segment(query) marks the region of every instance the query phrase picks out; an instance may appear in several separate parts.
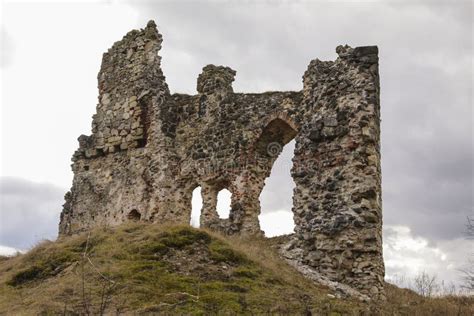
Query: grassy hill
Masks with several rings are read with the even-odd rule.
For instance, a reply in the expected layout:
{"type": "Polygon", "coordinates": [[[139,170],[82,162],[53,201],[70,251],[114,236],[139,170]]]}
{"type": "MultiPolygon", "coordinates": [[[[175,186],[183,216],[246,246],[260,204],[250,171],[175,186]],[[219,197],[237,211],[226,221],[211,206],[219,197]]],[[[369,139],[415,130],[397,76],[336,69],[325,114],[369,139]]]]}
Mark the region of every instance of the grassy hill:
{"type": "Polygon", "coordinates": [[[65,238],[55,242],[44,242],[25,254],[0,260],[0,314],[11,315],[51,314],[58,315],[98,314],[221,315],[247,314],[253,315],[472,315],[474,311],[474,298],[448,297],[436,299],[425,299],[410,291],[387,285],[388,301],[380,305],[368,305],[352,299],[337,299],[327,288],[313,284],[279,258],[272,247],[272,239],[246,239],[223,237],[214,233],[185,226],[160,226],[140,223],[124,225],[113,229],[98,229],[89,233],[65,238]]]}

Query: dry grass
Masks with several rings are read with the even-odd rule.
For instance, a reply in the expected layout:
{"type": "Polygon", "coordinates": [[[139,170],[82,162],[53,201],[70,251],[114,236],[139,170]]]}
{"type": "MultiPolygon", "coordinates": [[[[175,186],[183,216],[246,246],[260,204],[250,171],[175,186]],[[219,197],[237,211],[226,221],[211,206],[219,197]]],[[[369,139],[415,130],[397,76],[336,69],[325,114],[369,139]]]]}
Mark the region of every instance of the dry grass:
{"type": "Polygon", "coordinates": [[[383,310],[386,315],[415,315],[419,316],[444,315],[474,315],[474,296],[454,296],[450,295],[446,296],[426,298],[419,295],[413,291],[408,289],[402,289],[387,283],[385,287],[387,298],[387,305],[386,303],[383,310]]]}
{"type": "Polygon", "coordinates": [[[185,226],[162,226],[146,224],[128,224],[112,229],[97,229],[92,231],[89,238],[87,234],[69,237],[53,242],[44,242],[25,254],[0,260],[0,314],[30,315],[35,314],[84,314],[119,313],[179,315],[183,314],[204,315],[266,314],[289,315],[473,315],[473,298],[454,298],[424,299],[413,292],[387,285],[387,302],[378,306],[368,306],[354,300],[341,300],[328,297],[331,291],[306,279],[279,258],[273,249],[269,240],[232,237],[223,237],[218,234],[185,226]],[[86,245],[88,250],[84,257],[86,245]]]}

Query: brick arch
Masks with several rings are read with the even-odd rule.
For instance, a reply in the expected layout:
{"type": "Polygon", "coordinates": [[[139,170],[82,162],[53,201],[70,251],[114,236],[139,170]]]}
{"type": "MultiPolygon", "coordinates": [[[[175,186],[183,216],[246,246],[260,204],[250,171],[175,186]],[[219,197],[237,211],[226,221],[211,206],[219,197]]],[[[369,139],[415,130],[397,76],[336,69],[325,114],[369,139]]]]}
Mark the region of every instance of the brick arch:
{"type": "Polygon", "coordinates": [[[275,112],[268,115],[268,117],[264,120],[262,125],[263,127],[267,126],[270,122],[276,119],[279,119],[283,121],[287,124],[297,132],[300,130],[300,127],[287,112],[279,111],[280,112],[275,112]]]}
{"type": "Polygon", "coordinates": [[[254,141],[250,153],[255,154],[257,159],[265,158],[269,159],[270,168],[274,161],[279,155],[285,145],[296,137],[298,133],[297,129],[295,129],[296,125],[290,120],[282,115],[274,115],[271,119],[267,120],[265,125],[260,130],[259,136],[254,141]]]}
{"type": "Polygon", "coordinates": [[[251,147],[249,148],[249,152],[253,152],[255,150],[255,146],[257,142],[264,132],[267,127],[274,121],[279,120],[283,122],[295,132],[294,138],[298,134],[300,130],[300,126],[295,121],[292,117],[285,112],[281,111],[271,113],[267,116],[262,121],[252,133],[251,140],[250,138],[251,147]]]}

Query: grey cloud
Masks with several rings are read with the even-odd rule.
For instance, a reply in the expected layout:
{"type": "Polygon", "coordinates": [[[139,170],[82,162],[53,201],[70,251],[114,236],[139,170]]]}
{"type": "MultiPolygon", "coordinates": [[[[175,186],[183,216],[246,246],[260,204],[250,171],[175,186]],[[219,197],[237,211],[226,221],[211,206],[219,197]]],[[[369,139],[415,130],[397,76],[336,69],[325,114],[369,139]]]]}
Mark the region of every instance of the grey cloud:
{"type": "Polygon", "coordinates": [[[427,9],[434,12],[435,15],[441,16],[446,19],[453,23],[458,24],[464,27],[471,27],[471,33],[472,31],[472,1],[467,0],[449,1],[439,1],[433,2],[428,7],[427,4],[430,4],[430,0],[425,0],[424,4],[427,9]]]}
{"type": "MultiPolygon", "coordinates": [[[[164,71],[172,90],[195,93],[195,80],[202,67],[207,63],[224,64],[238,70],[234,87],[236,91],[297,90],[301,88],[301,77],[311,58],[335,59],[335,46],[346,43],[353,46],[378,44],[380,53],[382,123],[382,151],[384,218],[386,224],[404,224],[409,226],[415,235],[424,236],[434,242],[460,237],[466,215],[472,213],[473,172],[472,125],[472,2],[457,3],[421,1],[391,1],[372,3],[349,3],[307,2],[285,3],[189,2],[142,2],[135,4],[141,14],[142,24],[148,19],[155,19],[164,37],[162,54],[164,71]],[[179,56],[187,56],[185,63],[179,56]]],[[[280,208],[291,209],[291,190],[288,171],[274,171],[261,198],[264,212],[280,208]]],[[[285,156],[286,164],[290,164],[290,153],[285,156]]]]}
{"type": "Polygon", "coordinates": [[[0,244],[7,246],[25,250],[29,248],[41,239],[55,239],[57,235],[59,219],[59,215],[64,201],[64,194],[65,190],[50,184],[42,183],[36,183],[25,179],[9,177],[0,177],[0,244]]]}
{"type": "MultiPolygon", "coordinates": [[[[178,72],[187,71],[178,65],[166,68],[166,56],[174,51],[186,51],[195,57],[195,69],[199,69],[207,63],[226,64],[237,69],[238,73],[235,87],[245,90],[254,87],[261,89],[297,89],[301,87],[301,77],[309,61],[314,58],[331,59],[335,57],[335,47],[340,44],[362,45],[379,44],[384,62],[389,56],[410,58],[414,55],[429,54],[435,50],[440,51],[459,49],[459,38],[464,33],[452,27],[452,21],[440,21],[438,16],[431,12],[429,6],[372,4],[324,3],[241,3],[229,1],[223,3],[209,2],[155,2],[139,1],[137,6],[142,14],[143,23],[148,18],[155,18],[164,36],[163,61],[169,79],[178,86],[171,85],[172,89],[182,89],[178,79],[174,79],[178,72]],[[415,14],[414,7],[421,12],[421,17],[415,14]],[[259,81],[267,82],[263,86],[259,81]]],[[[194,80],[198,73],[187,72],[187,76],[191,75],[194,80]]],[[[194,84],[186,87],[190,92],[194,91],[194,84]]],[[[189,82],[187,77],[180,79],[189,82]]]]}
{"type": "MultiPolygon", "coordinates": [[[[471,87],[468,68],[452,75],[443,70],[441,65],[437,67],[414,63],[405,64],[401,63],[398,68],[387,74],[382,85],[386,94],[382,99],[382,152],[384,211],[386,222],[393,224],[408,224],[417,233],[435,240],[460,237],[464,218],[472,212],[473,173],[472,128],[471,87]]],[[[457,54],[453,53],[449,58],[455,59],[457,54]]]]}

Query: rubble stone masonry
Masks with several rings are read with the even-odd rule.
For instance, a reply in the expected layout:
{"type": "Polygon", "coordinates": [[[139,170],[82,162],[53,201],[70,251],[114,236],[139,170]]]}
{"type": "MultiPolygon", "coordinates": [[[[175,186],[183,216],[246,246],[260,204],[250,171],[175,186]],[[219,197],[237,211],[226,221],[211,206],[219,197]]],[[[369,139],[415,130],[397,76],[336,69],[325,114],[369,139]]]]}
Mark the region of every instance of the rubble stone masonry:
{"type": "Polygon", "coordinates": [[[287,250],[294,260],[331,280],[348,286],[373,299],[384,299],[383,280],[380,148],[380,124],[378,50],[376,46],[358,47],[340,46],[335,50],[339,56],[335,61],[312,60],[303,76],[302,91],[254,93],[234,93],[232,86],[236,72],[229,67],[206,65],[197,80],[197,95],[171,94],[160,66],[159,52],[163,38],[151,20],[144,29],[131,31],[104,54],[98,78],[99,95],[97,113],[93,115],[91,136],[79,136],[79,148],[73,155],[74,184],[66,196],[59,226],[60,235],[76,233],[98,226],[111,226],[130,221],[190,223],[192,191],[199,185],[202,189],[203,206],[199,224],[228,234],[261,235],[258,217],[260,210],[259,196],[273,164],[285,144],[294,139],[296,143],[291,174],[296,184],[293,197],[295,233],[287,250]],[[230,217],[222,220],[216,212],[217,193],[224,188],[232,192],[230,217]]]}

